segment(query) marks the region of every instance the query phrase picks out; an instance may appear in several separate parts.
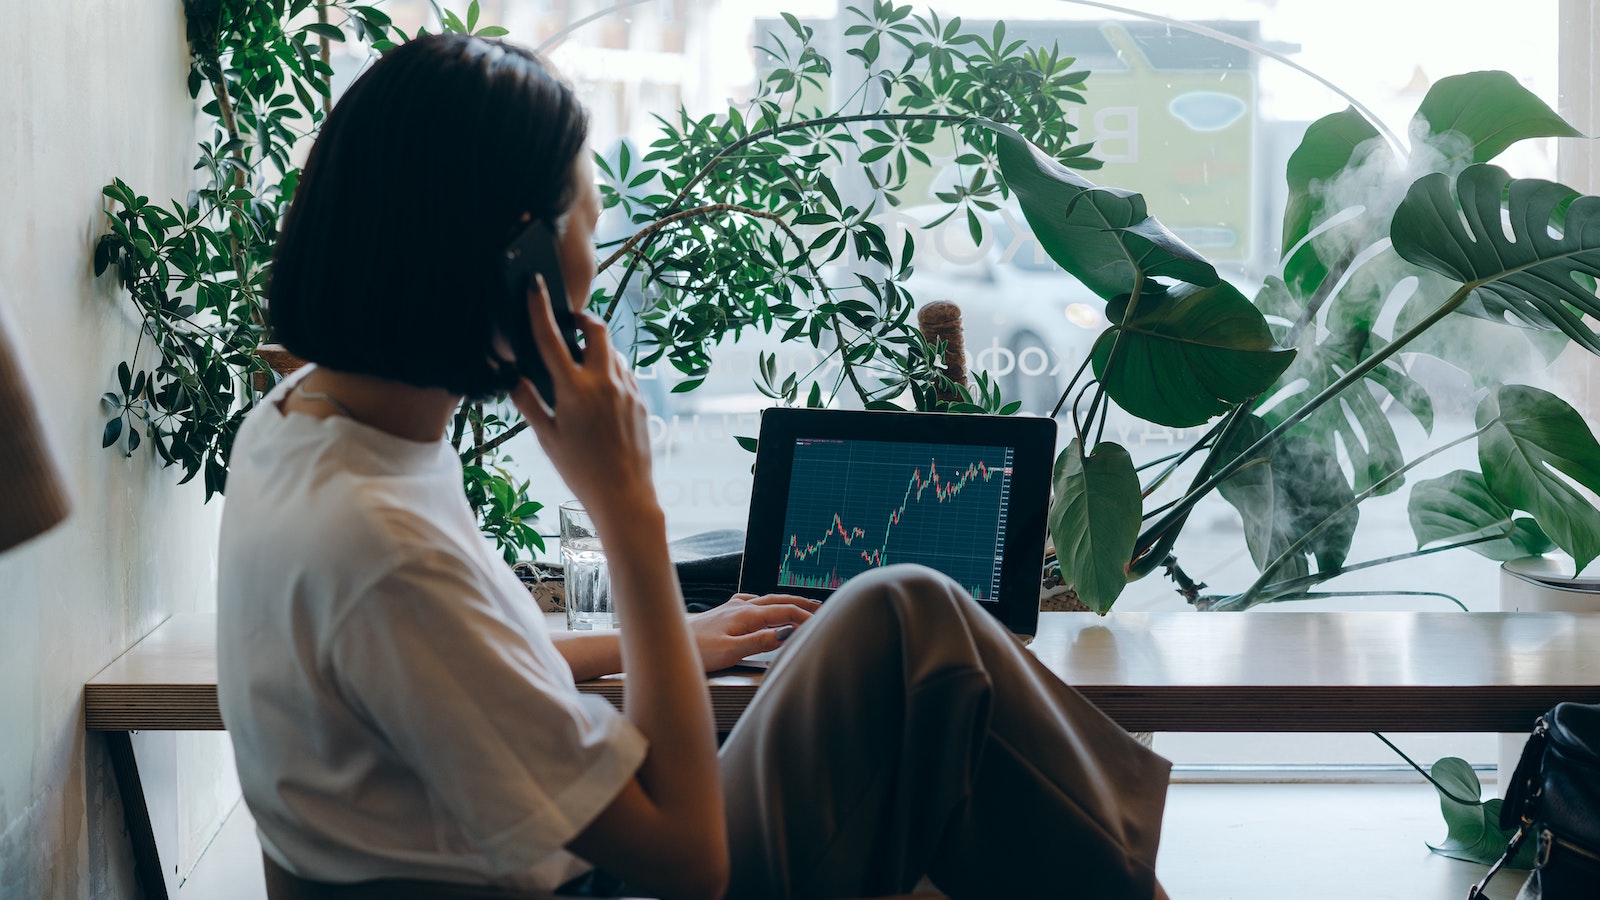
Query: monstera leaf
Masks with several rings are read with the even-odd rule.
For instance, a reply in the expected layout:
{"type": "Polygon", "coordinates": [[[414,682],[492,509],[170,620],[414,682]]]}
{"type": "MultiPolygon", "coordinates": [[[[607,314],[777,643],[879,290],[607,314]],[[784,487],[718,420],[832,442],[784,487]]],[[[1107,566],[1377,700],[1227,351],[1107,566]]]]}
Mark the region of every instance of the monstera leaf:
{"type": "MultiPolygon", "coordinates": [[[[1441,811],[1447,825],[1447,838],[1438,845],[1428,845],[1432,851],[1442,856],[1488,865],[1493,864],[1505,850],[1513,832],[1499,828],[1499,819],[1502,802],[1499,798],[1476,802],[1460,802],[1481,796],[1481,785],[1470,764],[1455,756],[1439,759],[1431,768],[1430,773],[1440,793],[1441,811]]],[[[1525,841],[1518,854],[1507,864],[1515,868],[1531,868],[1534,860],[1536,841],[1525,841]]]]}
{"type": "Polygon", "coordinates": [[[1142,507],[1140,484],[1129,452],[1117,444],[1102,441],[1087,458],[1082,454],[1080,441],[1075,438],[1056,460],[1053,478],[1053,495],[1048,518],[1051,537],[1065,578],[1072,584],[1082,602],[1097,613],[1107,612],[1127,583],[1126,568],[1138,536],[1142,507]]]}
{"type": "MultiPolygon", "coordinates": [[[[1144,198],[1139,193],[1094,185],[1050,157],[1008,126],[990,122],[975,123],[996,133],[997,162],[1008,188],[1015,193],[1034,236],[1055,261],[1105,300],[1133,293],[1143,278],[1162,277],[1204,286],[1219,282],[1214,267],[1148,214],[1144,198]]],[[[1159,293],[1159,285],[1147,284],[1144,292],[1159,293]]]]}
{"type": "Polygon", "coordinates": [[[1482,71],[1446,77],[1434,83],[1420,105],[1410,127],[1414,146],[1427,145],[1428,152],[1415,151],[1404,162],[1381,138],[1377,129],[1352,107],[1313,122],[1286,166],[1288,193],[1283,225],[1284,279],[1298,296],[1309,296],[1327,276],[1329,258],[1359,250],[1380,237],[1371,216],[1388,214],[1385,206],[1339,200],[1329,188],[1349,169],[1360,167],[1362,184],[1378,184],[1401,172],[1403,163],[1412,172],[1452,172],[1467,163],[1485,163],[1518,141],[1533,138],[1583,136],[1508,73],[1502,71],[1482,71]],[[1342,215],[1349,217],[1312,244],[1299,245],[1308,235],[1342,215]]]}
{"type": "MultiPolygon", "coordinates": [[[[1264,569],[1304,536],[1355,498],[1335,458],[1320,446],[1304,437],[1291,434],[1277,441],[1220,484],[1219,491],[1242,515],[1247,546],[1258,569],[1264,569]]],[[[1272,572],[1273,581],[1285,581],[1309,574],[1308,555],[1316,558],[1319,571],[1328,571],[1342,566],[1349,551],[1360,510],[1352,508],[1314,537],[1301,553],[1289,558],[1272,572]]],[[[1223,454],[1231,460],[1266,434],[1268,425],[1252,415],[1223,454]]]]}
{"type": "MultiPolygon", "coordinates": [[[[1311,243],[1297,247],[1315,228],[1343,210],[1323,197],[1320,189],[1348,167],[1357,154],[1357,147],[1381,141],[1378,130],[1352,107],[1317,120],[1309,126],[1300,144],[1290,156],[1286,168],[1288,199],[1284,215],[1282,246],[1285,254],[1284,277],[1297,295],[1310,295],[1326,276],[1329,268],[1311,243]]],[[[1374,151],[1384,162],[1368,161],[1370,165],[1393,165],[1397,158],[1386,148],[1374,151]]]]}
{"type": "Polygon", "coordinates": [[[1115,299],[1107,307],[1108,317],[1115,323],[1111,335],[1097,342],[1093,357],[1094,370],[1109,395],[1127,412],[1154,422],[1176,427],[1195,426],[1268,389],[1294,358],[1294,351],[1277,346],[1262,314],[1228,282],[1208,287],[1180,284],[1164,295],[1145,298],[1130,312],[1126,298],[1115,299]]]}
{"type": "MultiPolygon", "coordinates": [[[[1583,196],[1563,185],[1538,179],[1514,179],[1496,166],[1477,164],[1464,169],[1451,190],[1450,178],[1436,173],[1415,181],[1394,216],[1390,230],[1395,250],[1403,258],[1475,290],[1471,296],[1492,316],[1514,316],[1530,328],[1558,330],[1593,353],[1600,353],[1600,337],[1584,323],[1583,315],[1600,316],[1600,304],[1589,280],[1600,274],[1600,198],[1583,196]]],[[[1466,297],[1457,291],[1455,303],[1466,303],[1466,297]]]]}
{"type": "MultiPolygon", "coordinates": [[[[1541,330],[1506,321],[1503,316],[1491,315],[1475,295],[1469,295],[1455,311],[1460,314],[1444,318],[1414,337],[1405,347],[1408,352],[1426,354],[1450,364],[1468,375],[1477,387],[1495,386],[1549,365],[1568,344],[1567,336],[1555,330],[1541,330]]],[[[1416,280],[1414,289],[1401,308],[1393,326],[1396,333],[1406,332],[1440,307],[1457,287],[1457,283],[1437,273],[1398,262],[1411,269],[1416,280]]]]}
{"type": "MultiPolygon", "coordinates": [[[[1534,138],[1583,136],[1507,72],[1497,70],[1468,73],[1440,78],[1430,89],[1419,107],[1411,127],[1414,138],[1453,132],[1465,138],[1463,158],[1470,163],[1485,163],[1519,140],[1534,138]]],[[[1438,168],[1444,170],[1458,162],[1457,158],[1447,158],[1438,168]]]]}
{"type": "Polygon", "coordinates": [[[1501,561],[1546,553],[1555,546],[1532,519],[1514,516],[1515,511],[1495,498],[1481,474],[1465,470],[1456,470],[1446,475],[1417,483],[1408,498],[1408,514],[1419,548],[1438,542],[1456,543],[1496,535],[1500,538],[1469,545],[1470,549],[1492,559],[1501,561]]]}
{"type": "MultiPolygon", "coordinates": [[[[1324,403],[1302,421],[1301,432],[1333,454],[1341,445],[1350,459],[1355,491],[1365,491],[1405,465],[1398,438],[1384,409],[1367,383],[1357,383],[1343,390],[1336,401],[1324,403]]],[[[1311,398],[1332,384],[1369,352],[1368,346],[1376,340],[1370,333],[1354,331],[1332,336],[1302,353],[1281,380],[1291,383],[1306,379],[1306,389],[1287,403],[1279,404],[1262,415],[1270,424],[1276,425],[1302,405],[1294,401],[1311,398]]],[[[1390,493],[1402,485],[1403,477],[1386,481],[1378,493],[1390,493]]],[[[1409,380],[1403,373],[1390,372],[1396,378],[1409,380]]]]}
{"type": "MultiPolygon", "coordinates": [[[[1406,462],[1381,394],[1388,394],[1417,419],[1424,432],[1434,432],[1434,399],[1392,358],[1367,373],[1364,381],[1338,393],[1338,402],[1324,402],[1301,423],[1301,432],[1335,455],[1342,451],[1348,455],[1357,492],[1380,484],[1379,493],[1391,493],[1403,486],[1403,478],[1384,480],[1406,462]]],[[[1372,331],[1389,286],[1370,276],[1372,265],[1355,269],[1330,306],[1314,343],[1307,341],[1262,404],[1262,418],[1275,426],[1295,413],[1361,363],[1390,344],[1372,331]]],[[[1292,321],[1300,319],[1305,309],[1279,279],[1268,279],[1256,301],[1262,312],[1292,321]]],[[[1443,280],[1391,255],[1392,264],[1443,280]]],[[[1290,328],[1279,324],[1273,329],[1284,336],[1290,328]]]]}
{"type": "Polygon", "coordinates": [[[1478,441],[1480,467],[1489,490],[1505,506],[1529,512],[1551,540],[1575,560],[1579,572],[1600,553],[1600,509],[1562,477],[1567,478],[1591,492],[1600,493],[1600,446],[1577,411],[1554,395],[1539,389],[1510,384],[1486,396],[1475,415],[1479,428],[1486,429],[1478,441]]]}

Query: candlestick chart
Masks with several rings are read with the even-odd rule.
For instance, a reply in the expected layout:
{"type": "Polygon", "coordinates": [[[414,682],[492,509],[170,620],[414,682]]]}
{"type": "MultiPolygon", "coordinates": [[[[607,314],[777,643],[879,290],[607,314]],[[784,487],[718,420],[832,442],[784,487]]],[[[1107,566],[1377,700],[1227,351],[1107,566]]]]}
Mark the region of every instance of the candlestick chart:
{"type": "Polygon", "coordinates": [[[832,590],[859,573],[891,563],[920,563],[946,573],[979,600],[995,600],[999,586],[1012,472],[1011,447],[896,442],[800,439],[796,441],[778,581],[780,585],[832,590]]]}

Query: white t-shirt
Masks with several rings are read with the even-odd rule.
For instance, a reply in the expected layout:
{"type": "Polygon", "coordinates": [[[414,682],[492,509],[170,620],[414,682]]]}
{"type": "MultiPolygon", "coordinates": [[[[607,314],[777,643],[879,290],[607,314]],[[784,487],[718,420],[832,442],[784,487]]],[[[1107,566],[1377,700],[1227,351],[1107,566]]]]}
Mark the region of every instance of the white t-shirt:
{"type": "Polygon", "coordinates": [[[562,848],[608,805],[639,766],[647,749],[644,737],[602,698],[580,695],[528,592],[481,536],[463,494],[459,461],[448,444],[410,442],[338,415],[324,419],[279,410],[287,384],[276,389],[246,418],[233,450],[219,557],[219,700],[234,746],[241,782],[266,854],[299,877],[335,883],[402,877],[547,891],[590,867],[562,848]]]}

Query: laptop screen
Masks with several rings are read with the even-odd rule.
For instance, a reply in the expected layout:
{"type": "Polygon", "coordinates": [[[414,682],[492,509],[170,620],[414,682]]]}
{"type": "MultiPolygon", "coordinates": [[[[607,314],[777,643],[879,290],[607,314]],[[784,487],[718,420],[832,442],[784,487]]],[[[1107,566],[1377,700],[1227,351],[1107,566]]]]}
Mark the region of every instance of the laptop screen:
{"type": "Polygon", "coordinates": [[[777,584],[781,586],[835,589],[856,574],[890,563],[917,563],[939,569],[962,585],[976,600],[994,602],[999,598],[1015,449],[1005,446],[801,438],[795,440],[777,584]]]}
{"type": "Polygon", "coordinates": [[[901,563],[921,564],[946,574],[1018,634],[1031,634],[1036,621],[1055,435],[1055,421],[1043,418],[777,408],[763,414],[739,589],[757,594],[788,593],[824,599],[854,576],[878,567],[901,563]]]}

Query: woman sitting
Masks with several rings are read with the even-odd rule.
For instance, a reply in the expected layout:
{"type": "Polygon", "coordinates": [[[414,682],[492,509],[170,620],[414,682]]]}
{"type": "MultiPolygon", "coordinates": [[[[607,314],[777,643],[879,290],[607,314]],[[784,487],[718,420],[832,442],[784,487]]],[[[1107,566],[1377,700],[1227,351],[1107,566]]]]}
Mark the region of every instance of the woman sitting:
{"type": "Polygon", "coordinates": [[[219,696],[276,898],[601,896],[618,889],[664,897],[831,897],[904,892],[925,876],[952,896],[1150,897],[1168,767],[1046,670],[953,582],[927,569],[890,566],[850,582],[824,606],[793,596],[741,597],[694,619],[685,615],[653,486],[645,413],[632,375],[611,348],[604,323],[583,311],[595,272],[592,237],[599,209],[586,142],[586,114],[570,90],[532,53],[493,40],[437,34],[394,48],[351,86],[325,122],[293,201],[272,272],[270,313],[277,338],[313,364],[274,390],[244,422],[234,448],[219,560],[219,696]],[[608,554],[621,632],[551,635],[524,588],[482,538],[462,492],[460,463],[444,436],[462,400],[509,394],[572,493],[591,511],[608,554]],[[530,220],[552,223],[567,295],[547,298],[540,280],[525,301],[557,401],[549,407],[510,363],[500,254],[530,220]],[[794,634],[788,648],[719,754],[704,675],[794,634]],[[625,713],[576,690],[574,682],[625,671],[625,713]],[[587,345],[581,364],[564,350],[549,304],[570,304],[587,345]]]}

